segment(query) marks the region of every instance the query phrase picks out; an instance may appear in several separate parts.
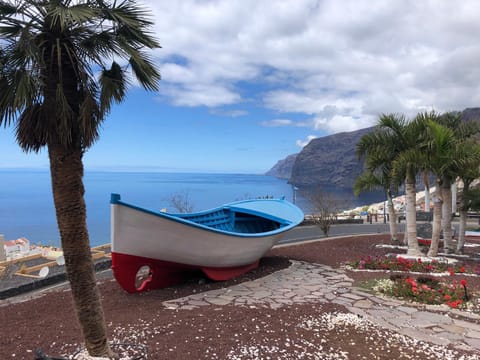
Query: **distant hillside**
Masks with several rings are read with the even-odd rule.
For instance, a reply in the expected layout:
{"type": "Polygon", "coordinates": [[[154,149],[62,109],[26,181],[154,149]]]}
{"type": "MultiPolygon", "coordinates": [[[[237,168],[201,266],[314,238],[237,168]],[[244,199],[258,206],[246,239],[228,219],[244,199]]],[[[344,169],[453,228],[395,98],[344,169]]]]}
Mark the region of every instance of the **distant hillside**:
{"type": "Polygon", "coordinates": [[[293,167],[290,182],[295,185],[301,187],[309,187],[315,185],[322,185],[346,188],[352,188],[356,177],[363,172],[363,163],[359,162],[355,154],[355,149],[356,145],[362,136],[372,131],[374,128],[367,128],[356,131],[339,133],[313,140],[307,145],[303,149],[298,155],[293,167]]]}
{"type": "Polygon", "coordinates": [[[288,156],[284,159],[279,161],[264,175],[271,176],[283,179],[290,179],[292,173],[292,169],[294,165],[296,158],[298,154],[293,154],[288,156]]]}
{"type": "MultiPolygon", "coordinates": [[[[356,146],[358,142],[363,135],[373,131],[374,127],[372,127],[350,132],[345,132],[319,138],[313,140],[298,154],[291,155],[285,159],[280,161],[270,170],[265,174],[288,179],[293,184],[300,187],[320,186],[333,187],[339,187],[347,189],[352,189],[356,177],[363,172],[363,163],[359,162],[355,154],[356,146]]],[[[473,120],[480,121],[480,108],[467,108],[461,112],[463,120],[469,121],[473,120]]]]}

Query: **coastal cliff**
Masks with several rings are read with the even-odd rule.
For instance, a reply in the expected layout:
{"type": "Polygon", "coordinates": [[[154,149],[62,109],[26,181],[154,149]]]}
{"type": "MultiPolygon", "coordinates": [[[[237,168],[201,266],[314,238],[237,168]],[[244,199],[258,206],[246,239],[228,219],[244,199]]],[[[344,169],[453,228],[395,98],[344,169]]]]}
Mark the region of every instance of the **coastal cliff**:
{"type": "Polygon", "coordinates": [[[357,176],[363,172],[363,162],[358,161],[355,151],[356,145],[362,136],[374,130],[373,127],[350,132],[339,133],[312,140],[298,155],[292,169],[290,180],[292,184],[302,187],[308,187],[318,185],[325,185],[351,189],[357,176]]]}
{"type": "Polygon", "coordinates": [[[289,180],[291,178],[292,170],[293,167],[298,154],[293,154],[288,156],[284,159],[278,161],[269,171],[265,173],[265,175],[270,176],[277,177],[275,178],[285,179],[289,180]]]}
{"type": "MultiPolygon", "coordinates": [[[[363,171],[363,162],[358,160],[355,153],[357,144],[362,136],[374,130],[374,127],[370,127],[351,132],[346,132],[334,134],[312,140],[308,145],[304,147],[300,153],[291,155],[284,159],[279,161],[265,174],[272,176],[287,179],[294,185],[300,187],[309,187],[316,186],[342,188],[346,190],[351,190],[356,179],[363,171]]],[[[467,108],[461,112],[462,118],[466,121],[480,121],[480,108],[467,108]]]]}

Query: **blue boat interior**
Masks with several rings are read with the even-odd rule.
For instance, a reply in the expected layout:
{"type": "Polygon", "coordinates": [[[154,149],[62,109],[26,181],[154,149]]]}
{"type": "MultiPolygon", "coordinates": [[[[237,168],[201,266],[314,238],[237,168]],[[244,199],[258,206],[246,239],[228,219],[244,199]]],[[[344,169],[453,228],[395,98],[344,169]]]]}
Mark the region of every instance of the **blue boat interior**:
{"type": "Polygon", "coordinates": [[[261,236],[266,233],[283,232],[297,225],[303,221],[304,215],[299,208],[283,199],[270,199],[248,200],[240,201],[225,205],[217,208],[195,213],[181,213],[177,214],[156,212],[152,211],[128,204],[120,200],[120,194],[111,194],[111,204],[120,204],[143,212],[181,222],[187,225],[197,226],[206,229],[242,236],[261,236]]]}
{"type": "Polygon", "coordinates": [[[260,233],[272,231],[279,229],[282,225],[280,222],[251,214],[233,211],[229,209],[220,209],[218,210],[201,214],[177,214],[176,216],[186,220],[212,228],[229,232],[242,233],[260,233]]]}

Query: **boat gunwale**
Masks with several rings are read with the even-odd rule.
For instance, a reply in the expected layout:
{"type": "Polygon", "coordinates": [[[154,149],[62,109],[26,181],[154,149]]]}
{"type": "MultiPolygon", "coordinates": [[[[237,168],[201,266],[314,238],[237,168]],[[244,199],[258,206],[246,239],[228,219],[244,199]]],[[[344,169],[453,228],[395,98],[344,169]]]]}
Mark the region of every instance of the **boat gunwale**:
{"type": "Polygon", "coordinates": [[[264,199],[246,200],[235,202],[218,207],[198,212],[190,213],[183,213],[175,214],[147,209],[134,205],[125,202],[120,199],[120,195],[111,193],[111,205],[121,205],[147,214],[181,223],[188,226],[212,232],[233,236],[249,238],[256,238],[267,237],[283,233],[300,224],[303,219],[298,221],[293,221],[271,215],[267,213],[235,206],[242,203],[258,201],[273,201],[289,207],[296,212],[302,212],[296,206],[283,199],[264,199]],[[227,210],[239,213],[251,215],[279,223],[281,227],[277,229],[265,232],[257,233],[245,233],[223,230],[212,227],[186,219],[182,216],[202,216],[219,210],[227,210]]]}

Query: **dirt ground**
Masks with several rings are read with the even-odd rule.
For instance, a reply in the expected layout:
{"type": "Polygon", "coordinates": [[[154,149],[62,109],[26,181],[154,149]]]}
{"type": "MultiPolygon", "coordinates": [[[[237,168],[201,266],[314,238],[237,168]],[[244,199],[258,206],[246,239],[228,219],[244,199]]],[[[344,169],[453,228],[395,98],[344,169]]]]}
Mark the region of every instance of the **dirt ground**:
{"type": "MultiPolygon", "coordinates": [[[[161,305],[163,301],[231,285],[261,277],[289,266],[289,260],[298,260],[329,265],[336,268],[340,267],[347,261],[370,255],[383,255],[393,250],[376,248],[377,244],[388,244],[388,235],[369,235],[340,238],[272,249],[262,261],[259,268],[238,278],[224,282],[210,282],[197,273],[185,284],[141,294],[126,294],[108,274],[99,275],[99,283],[110,339],[116,342],[142,344],[148,349],[148,359],[417,359],[460,358],[461,352],[452,357],[443,357],[431,349],[433,345],[420,343],[359,320],[340,305],[319,303],[301,304],[275,309],[212,305],[193,310],[168,310],[161,305]],[[303,325],[316,324],[313,329],[303,325]],[[334,323],[341,316],[344,321],[334,323]]],[[[41,348],[48,355],[58,357],[72,355],[81,347],[82,339],[74,314],[70,290],[66,285],[43,292],[0,301],[0,359],[33,359],[35,349],[41,348]]],[[[378,273],[347,272],[348,276],[354,278],[357,284],[371,277],[379,277],[378,273]]],[[[469,281],[470,291],[480,290],[480,279],[471,277],[469,281]]],[[[466,260],[470,265],[476,263],[475,250],[469,250],[471,257],[466,260]]],[[[480,359],[480,354],[464,353],[466,359],[480,359]]]]}

